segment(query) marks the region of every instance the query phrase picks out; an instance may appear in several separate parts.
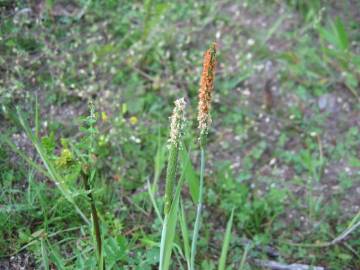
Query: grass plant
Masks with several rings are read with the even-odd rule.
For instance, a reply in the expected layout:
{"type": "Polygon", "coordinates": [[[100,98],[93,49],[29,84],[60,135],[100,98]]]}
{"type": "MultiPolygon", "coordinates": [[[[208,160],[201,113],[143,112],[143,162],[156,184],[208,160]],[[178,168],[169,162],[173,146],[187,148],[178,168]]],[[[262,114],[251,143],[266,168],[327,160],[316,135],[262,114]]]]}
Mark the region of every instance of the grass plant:
{"type": "Polygon", "coordinates": [[[211,121],[210,111],[212,98],[212,93],[214,86],[215,74],[216,58],[216,44],[213,44],[211,48],[206,51],[204,55],[203,69],[200,84],[199,95],[198,118],[199,127],[200,133],[199,137],[200,151],[200,169],[199,194],[197,203],[196,214],[196,219],[194,225],[191,248],[190,270],[195,270],[195,261],[198,237],[201,225],[201,214],[203,205],[203,198],[205,166],[205,156],[207,136],[211,121]]]}
{"type": "MultiPolygon", "coordinates": [[[[358,119],[360,75],[358,1],[241,1],[235,4],[230,1],[184,1],[166,2],[157,0],[135,1],[39,1],[3,0],[0,6],[0,269],[130,269],[139,270],[164,269],[198,270],[233,269],[249,270],[274,265],[285,268],[295,264],[306,268],[344,270],[360,269],[360,216],[358,204],[358,188],[360,184],[359,135],[358,119]],[[187,123],[180,133],[169,132],[168,117],[173,110],[171,102],[185,96],[187,123]],[[213,45],[202,55],[208,40],[215,40],[219,48],[213,45]]],[[[178,126],[171,121],[170,128],[175,131],[178,126]]]]}

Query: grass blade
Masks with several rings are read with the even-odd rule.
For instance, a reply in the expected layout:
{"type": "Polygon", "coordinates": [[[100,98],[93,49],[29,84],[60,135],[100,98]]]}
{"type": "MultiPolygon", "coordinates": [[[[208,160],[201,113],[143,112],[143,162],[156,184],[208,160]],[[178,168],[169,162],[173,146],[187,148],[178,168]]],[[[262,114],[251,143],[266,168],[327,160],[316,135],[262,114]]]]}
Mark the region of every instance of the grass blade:
{"type": "Polygon", "coordinates": [[[57,250],[55,248],[50,245],[49,241],[47,241],[47,242],[49,249],[49,256],[52,263],[56,265],[56,269],[63,270],[61,269],[66,269],[65,267],[65,263],[61,257],[61,256],[57,250]]]}
{"type": "Polygon", "coordinates": [[[188,268],[189,270],[190,268],[190,250],[189,235],[187,226],[185,213],[182,201],[181,202],[180,204],[181,208],[180,219],[180,223],[182,234],[184,248],[185,256],[188,268]]]}
{"type": "Polygon", "coordinates": [[[38,138],[39,134],[40,125],[39,122],[39,109],[38,102],[38,98],[36,95],[35,104],[35,137],[38,138]]]}
{"type": "Polygon", "coordinates": [[[42,237],[40,241],[41,243],[41,252],[42,256],[43,264],[45,270],[49,270],[49,261],[47,252],[46,245],[44,238],[42,237]]]}
{"type": "Polygon", "coordinates": [[[196,203],[198,202],[199,192],[199,183],[198,176],[191,162],[191,160],[187,150],[186,149],[184,145],[180,150],[180,159],[182,167],[184,172],[184,176],[189,186],[190,193],[192,198],[193,202],[196,203]]]}
{"type": "Polygon", "coordinates": [[[166,160],[166,145],[161,144],[161,140],[159,135],[157,146],[157,151],[154,160],[154,179],[153,183],[152,188],[153,193],[155,193],[160,176],[165,166],[166,160]]]}
{"type": "Polygon", "coordinates": [[[233,209],[229,220],[227,224],[227,226],[226,230],[223,244],[221,254],[219,261],[219,263],[218,270],[225,270],[226,266],[226,263],[227,255],[230,243],[231,237],[232,225],[233,223],[234,209],[233,209]]]}
{"type": "Polygon", "coordinates": [[[158,136],[157,148],[157,152],[154,159],[154,179],[152,185],[150,182],[149,178],[147,179],[148,189],[149,196],[153,207],[154,207],[155,211],[155,212],[161,223],[163,223],[163,219],[156,201],[155,196],[157,189],[158,182],[162,171],[165,166],[166,156],[165,158],[166,150],[166,146],[161,143],[161,142],[160,132],[158,136]]]}
{"type": "Polygon", "coordinates": [[[239,270],[243,270],[246,262],[247,255],[250,249],[250,245],[246,245],[244,249],[244,251],[240,264],[239,270]]]}
{"type": "Polygon", "coordinates": [[[152,204],[155,210],[155,212],[157,216],[161,222],[162,223],[163,223],[163,219],[160,213],[160,211],[157,205],[155,198],[154,189],[153,189],[149,179],[147,179],[148,189],[148,193],[152,204]]]}
{"type": "Polygon", "coordinates": [[[174,198],[169,213],[165,216],[164,220],[161,240],[160,249],[160,263],[159,270],[168,270],[170,265],[171,259],[171,255],[174,242],[176,225],[178,216],[179,204],[180,193],[182,188],[183,182],[183,177],[181,177],[177,186],[174,198]]]}
{"type": "Polygon", "coordinates": [[[334,28],[335,28],[339,46],[341,50],[345,51],[348,50],[349,46],[349,40],[348,35],[346,31],[345,27],[342,21],[338,16],[336,19],[334,28]]]}
{"type": "Polygon", "coordinates": [[[18,148],[6,135],[3,135],[0,137],[2,141],[3,141],[10,147],[12,151],[19,155],[22,159],[29,163],[32,167],[45,176],[49,178],[51,178],[51,177],[46,170],[45,170],[41,167],[35,162],[28,157],[27,157],[25,153],[24,153],[20,150],[18,148]]]}

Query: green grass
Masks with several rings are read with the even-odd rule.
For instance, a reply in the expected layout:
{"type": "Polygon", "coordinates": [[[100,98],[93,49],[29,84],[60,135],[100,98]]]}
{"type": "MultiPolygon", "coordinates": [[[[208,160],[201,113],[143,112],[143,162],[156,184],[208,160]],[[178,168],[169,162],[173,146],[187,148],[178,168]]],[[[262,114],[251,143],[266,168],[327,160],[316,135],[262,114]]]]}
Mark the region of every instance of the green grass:
{"type": "Polygon", "coordinates": [[[105,269],[156,269],[159,263],[167,158],[168,122],[174,100],[184,96],[188,104],[186,115],[188,119],[178,159],[179,166],[173,194],[179,194],[175,218],[170,269],[189,269],[191,262],[191,243],[199,195],[200,157],[196,116],[198,87],[201,72],[202,54],[214,39],[218,42],[218,63],[212,112],[213,122],[209,131],[204,181],[201,231],[196,242],[195,269],[257,269],[256,259],[321,266],[333,269],[356,269],[360,267],[359,230],[354,230],[342,241],[320,248],[359,223],[358,190],[360,183],[358,147],[360,143],[358,126],[360,62],[359,55],[359,26],[355,12],[359,7],[356,1],[344,1],[335,5],[327,1],[241,1],[237,4],[227,1],[165,3],[155,0],[142,2],[124,1],[73,1],[76,5],[67,7],[76,15],[56,14],[64,7],[57,1],[44,1],[44,11],[30,11],[26,1],[0,1],[0,132],[0,268],[8,262],[11,256],[29,255],[35,269],[97,269],[99,261],[92,220],[91,202],[88,195],[92,194],[99,220],[105,269]],[[80,177],[84,164],[90,164],[89,189],[85,188],[80,177]],[[93,101],[96,109],[93,122],[89,123],[88,101],[93,101]]]}

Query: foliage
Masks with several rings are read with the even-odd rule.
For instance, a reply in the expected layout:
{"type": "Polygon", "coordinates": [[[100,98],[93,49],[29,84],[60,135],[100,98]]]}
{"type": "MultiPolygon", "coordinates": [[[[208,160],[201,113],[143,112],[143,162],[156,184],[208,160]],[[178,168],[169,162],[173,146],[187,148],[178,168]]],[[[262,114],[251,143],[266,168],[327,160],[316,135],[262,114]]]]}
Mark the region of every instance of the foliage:
{"type": "Polygon", "coordinates": [[[98,264],[94,242],[89,193],[93,195],[99,217],[106,269],[153,269],[158,267],[164,204],[163,199],[167,160],[168,119],[174,98],[185,96],[188,106],[187,114],[188,122],[184,129],[183,146],[179,151],[177,180],[179,196],[173,221],[171,269],[190,268],[191,240],[199,195],[200,157],[196,113],[202,53],[213,39],[218,43],[218,66],[213,97],[212,124],[209,130],[203,193],[202,224],[196,247],[196,269],[218,269],[256,269],[254,262],[258,259],[272,259],[289,263],[298,262],[335,269],[358,269],[360,265],[359,254],[359,230],[355,230],[339,243],[319,248],[317,244],[328,243],[357,224],[359,218],[357,202],[360,181],[358,152],[359,134],[357,115],[359,108],[359,26],[357,20],[359,5],[356,1],[242,1],[236,4],[229,1],[164,2],[156,0],[144,1],[35,1],[38,6],[29,1],[0,1],[0,122],[0,268],[14,257],[29,256],[35,269],[96,269],[98,264]],[[90,164],[90,189],[86,189],[81,179],[84,164],[90,164]],[[97,110],[89,117],[88,106],[90,100],[97,110]]]}

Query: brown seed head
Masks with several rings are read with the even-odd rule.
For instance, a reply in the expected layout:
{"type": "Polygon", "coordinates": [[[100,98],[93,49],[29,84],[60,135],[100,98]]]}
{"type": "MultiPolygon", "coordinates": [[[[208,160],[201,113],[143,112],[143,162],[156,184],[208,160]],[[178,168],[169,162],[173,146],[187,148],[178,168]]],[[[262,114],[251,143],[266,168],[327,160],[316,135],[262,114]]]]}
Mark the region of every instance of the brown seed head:
{"type": "Polygon", "coordinates": [[[211,123],[210,110],[211,107],[212,93],[214,86],[216,59],[215,60],[217,46],[215,42],[205,53],[204,56],[202,76],[201,75],[199,94],[198,113],[198,117],[199,127],[201,134],[205,134],[207,132],[208,128],[211,123]]]}

